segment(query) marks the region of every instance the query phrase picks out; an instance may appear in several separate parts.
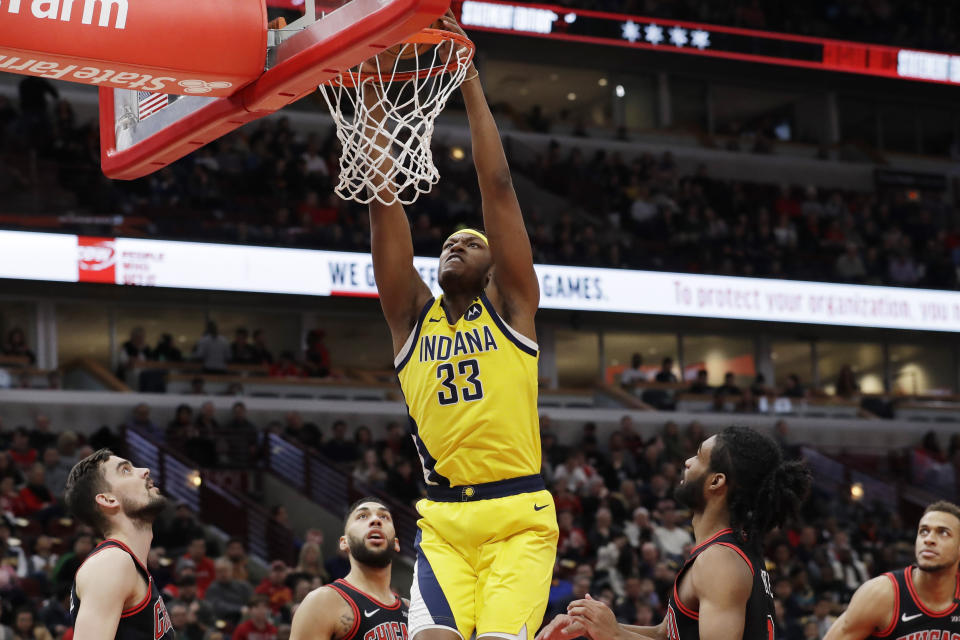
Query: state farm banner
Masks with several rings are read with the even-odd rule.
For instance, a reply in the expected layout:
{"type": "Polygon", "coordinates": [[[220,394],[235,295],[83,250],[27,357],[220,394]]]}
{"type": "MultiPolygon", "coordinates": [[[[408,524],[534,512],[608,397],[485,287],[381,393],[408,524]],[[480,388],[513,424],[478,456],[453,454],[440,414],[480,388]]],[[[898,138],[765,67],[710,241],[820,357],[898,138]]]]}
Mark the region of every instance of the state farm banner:
{"type": "MultiPolygon", "coordinates": [[[[641,271],[536,265],[541,291],[541,308],[642,314],[954,332],[960,331],[960,292],[641,271]]],[[[77,282],[108,282],[124,285],[321,296],[377,297],[370,254],[202,243],[0,231],[0,278],[77,282]]],[[[414,265],[432,290],[437,291],[437,258],[417,257],[414,265]]]]}
{"type": "Polygon", "coordinates": [[[266,7],[260,2],[222,2],[187,0],[166,0],[162,2],[113,0],[7,0],[0,9],[0,71],[116,88],[187,95],[228,96],[261,75],[266,61],[267,34],[266,7]]]}

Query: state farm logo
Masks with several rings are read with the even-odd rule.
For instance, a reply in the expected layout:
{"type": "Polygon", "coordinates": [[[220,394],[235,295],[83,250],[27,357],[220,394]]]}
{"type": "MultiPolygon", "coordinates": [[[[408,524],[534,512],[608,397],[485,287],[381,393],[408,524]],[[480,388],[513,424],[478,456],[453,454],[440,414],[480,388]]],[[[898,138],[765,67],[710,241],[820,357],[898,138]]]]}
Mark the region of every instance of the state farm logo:
{"type": "Polygon", "coordinates": [[[78,236],[78,282],[91,282],[116,283],[116,275],[115,258],[116,254],[114,238],[106,238],[82,236],[78,236]]]}
{"type": "Polygon", "coordinates": [[[232,83],[224,81],[219,81],[209,82],[198,79],[186,79],[178,82],[179,86],[183,87],[186,94],[199,94],[208,93],[214,90],[230,88],[232,83]]]}

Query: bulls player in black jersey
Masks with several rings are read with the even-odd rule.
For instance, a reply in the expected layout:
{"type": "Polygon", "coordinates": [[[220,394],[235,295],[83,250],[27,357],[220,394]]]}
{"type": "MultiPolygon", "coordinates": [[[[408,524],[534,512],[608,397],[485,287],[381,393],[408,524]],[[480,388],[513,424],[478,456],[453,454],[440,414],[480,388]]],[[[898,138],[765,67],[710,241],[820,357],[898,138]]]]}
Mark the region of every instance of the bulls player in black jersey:
{"type": "Polygon", "coordinates": [[[351,569],[346,577],[311,592],[297,609],[292,622],[291,640],[408,640],[407,620],[409,603],[391,590],[392,561],[400,549],[390,510],[378,498],[366,497],[351,505],[345,522],[344,533],[339,542],[341,550],[349,552],[351,569]]]}
{"type": "Polygon", "coordinates": [[[855,593],[847,609],[828,631],[825,640],[862,640],[870,638],[897,640],[910,638],[928,640],[951,640],[960,638],[960,579],[957,574],[960,561],[960,508],[945,500],[928,505],[919,523],[915,546],[915,565],[876,577],[863,584],[855,593]]]}
{"type": "Polygon", "coordinates": [[[152,524],[168,503],[151,479],[149,469],[134,467],[130,461],[118,457],[107,449],[102,449],[75,464],[68,477],[65,494],[67,506],[79,521],[92,527],[106,539],[92,551],[76,573],[72,590],[70,607],[75,640],[173,640],[174,632],[162,598],[146,567],[152,536],[152,524]]]}
{"type": "Polygon", "coordinates": [[[566,615],[557,616],[538,636],[538,640],[564,640],[584,634],[594,640],[635,640],[642,637],[663,640],[773,640],[774,605],[769,576],[764,568],[760,547],[765,534],[783,521],[799,507],[809,488],[810,476],[805,466],[797,462],[784,462],[779,448],[771,438],[745,427],[729,427],[702,443],[696,454],[686,461],[682,480],[674,497],[691,508],[696,545],[676,578],[663,622],[655,627],[637,627],[618,624],[611,609],[591,598],[572,602],[566,615]]]}

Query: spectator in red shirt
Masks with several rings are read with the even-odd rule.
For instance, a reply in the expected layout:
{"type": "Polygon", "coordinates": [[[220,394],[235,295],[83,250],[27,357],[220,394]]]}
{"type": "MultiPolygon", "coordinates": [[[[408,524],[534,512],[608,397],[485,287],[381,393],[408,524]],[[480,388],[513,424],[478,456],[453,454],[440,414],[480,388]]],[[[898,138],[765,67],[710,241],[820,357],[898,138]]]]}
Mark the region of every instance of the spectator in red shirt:
{"type": "Polygon", "coordinates": [[[294,360],[292,353],[288,351],[281,352],[277,362],[270,365],[269,370],[269,375],[273,377],[301,377],[305,376],[305,372],[300,368],[294,360]]]}
{"type": "Polygon", "coordinates": [[[195,568],[195,572],[197,587],[197,594],[200,599],[204,597],[206,590],[215,578],[215,568],[213,560],[206,556],[206,540],[202,537],[197,537],[190,542],[187,548],[187,552],[182,559],[188,559],[193,561],[195,568]]]}
{"type": "Polygon", "coordinates": [[[251,600],[248,606],[248,618],[237,626],[233,633],[232,640],[277,640],[277,629],[271,622],[269,618],[270,604],[268,597],[264,595],[255,595],[251,600]]]}
{"type": "Polygon", "coordinates": [[[338,218],[338,212],[336,207],[329,201],[322,204],[316,191],[311,191],[306,194],[306,198],[298,207],[298,214],[302,220],[307,215],[314,226],[323,226],[336,223],[338,218]]]}
{"type": "Polygon", "coordinates": [[[269,572],[255,589],[255,593],[266,597],[270,607],[274,614],[279,613],[283,606],[292,601],[292,594],[291,590],[285,583],[288,571],[286,564],[281,560],[276,560],[271,563],[269,572]]]}
{"type": "Polygon", "coordinates": [[[55,501],[52,494],[45,484],[45,466],[38,461],[31,466],[27,476],[27,483],[20,491],[20,512],[15,515],[30,516],[53,505],[55,501]]]}
{"type": "Polygon", "coordinates": [[[14,430],[9,454],[13,461],[23,469],[30,467],[33,463],[37,461],[38,453],[36,449],[30,447],[29,440],[29,431],[24,426],[19,426],[14,430]]]}
{"type": "Polygon", "coordinates": [[[326,377],[330,375],[330,357],[329,352],[324,343],[325,333],[322,329],[317,329],[309,332],[307,336],[307,348],[305,354],[305,364],[311,377],[326,377]]]}

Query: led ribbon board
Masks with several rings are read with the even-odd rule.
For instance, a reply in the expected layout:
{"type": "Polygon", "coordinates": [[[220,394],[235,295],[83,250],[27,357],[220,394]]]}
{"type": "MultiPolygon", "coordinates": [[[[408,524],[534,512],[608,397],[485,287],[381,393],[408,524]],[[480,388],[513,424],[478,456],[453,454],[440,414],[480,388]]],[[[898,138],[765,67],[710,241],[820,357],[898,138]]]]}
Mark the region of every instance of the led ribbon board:
{"type": "MultiPolygon", "coordinates": [[[[936,331],[960,333],[960,292],[706,275],[548,265],[535,265],[541,292],[540,308],[620,313],[936,331]]],[[[252,246],[9,231],[0,231],[0,278],[20,279],[283,294],[376,298],[371,254],[252,246]]],[[[438,258],[416,257],[413,264],[434,292],[439,292],[437,280],[438,258]]]]}
{"type": "Polygon", "coordinates": [[[960,55],[942,53],[725,26],[535,4],[515,4],[493,0],[464,0],[453,4],[465,29],[659,51],[902,79],[952,84],[960,84],[960,55]]]}

